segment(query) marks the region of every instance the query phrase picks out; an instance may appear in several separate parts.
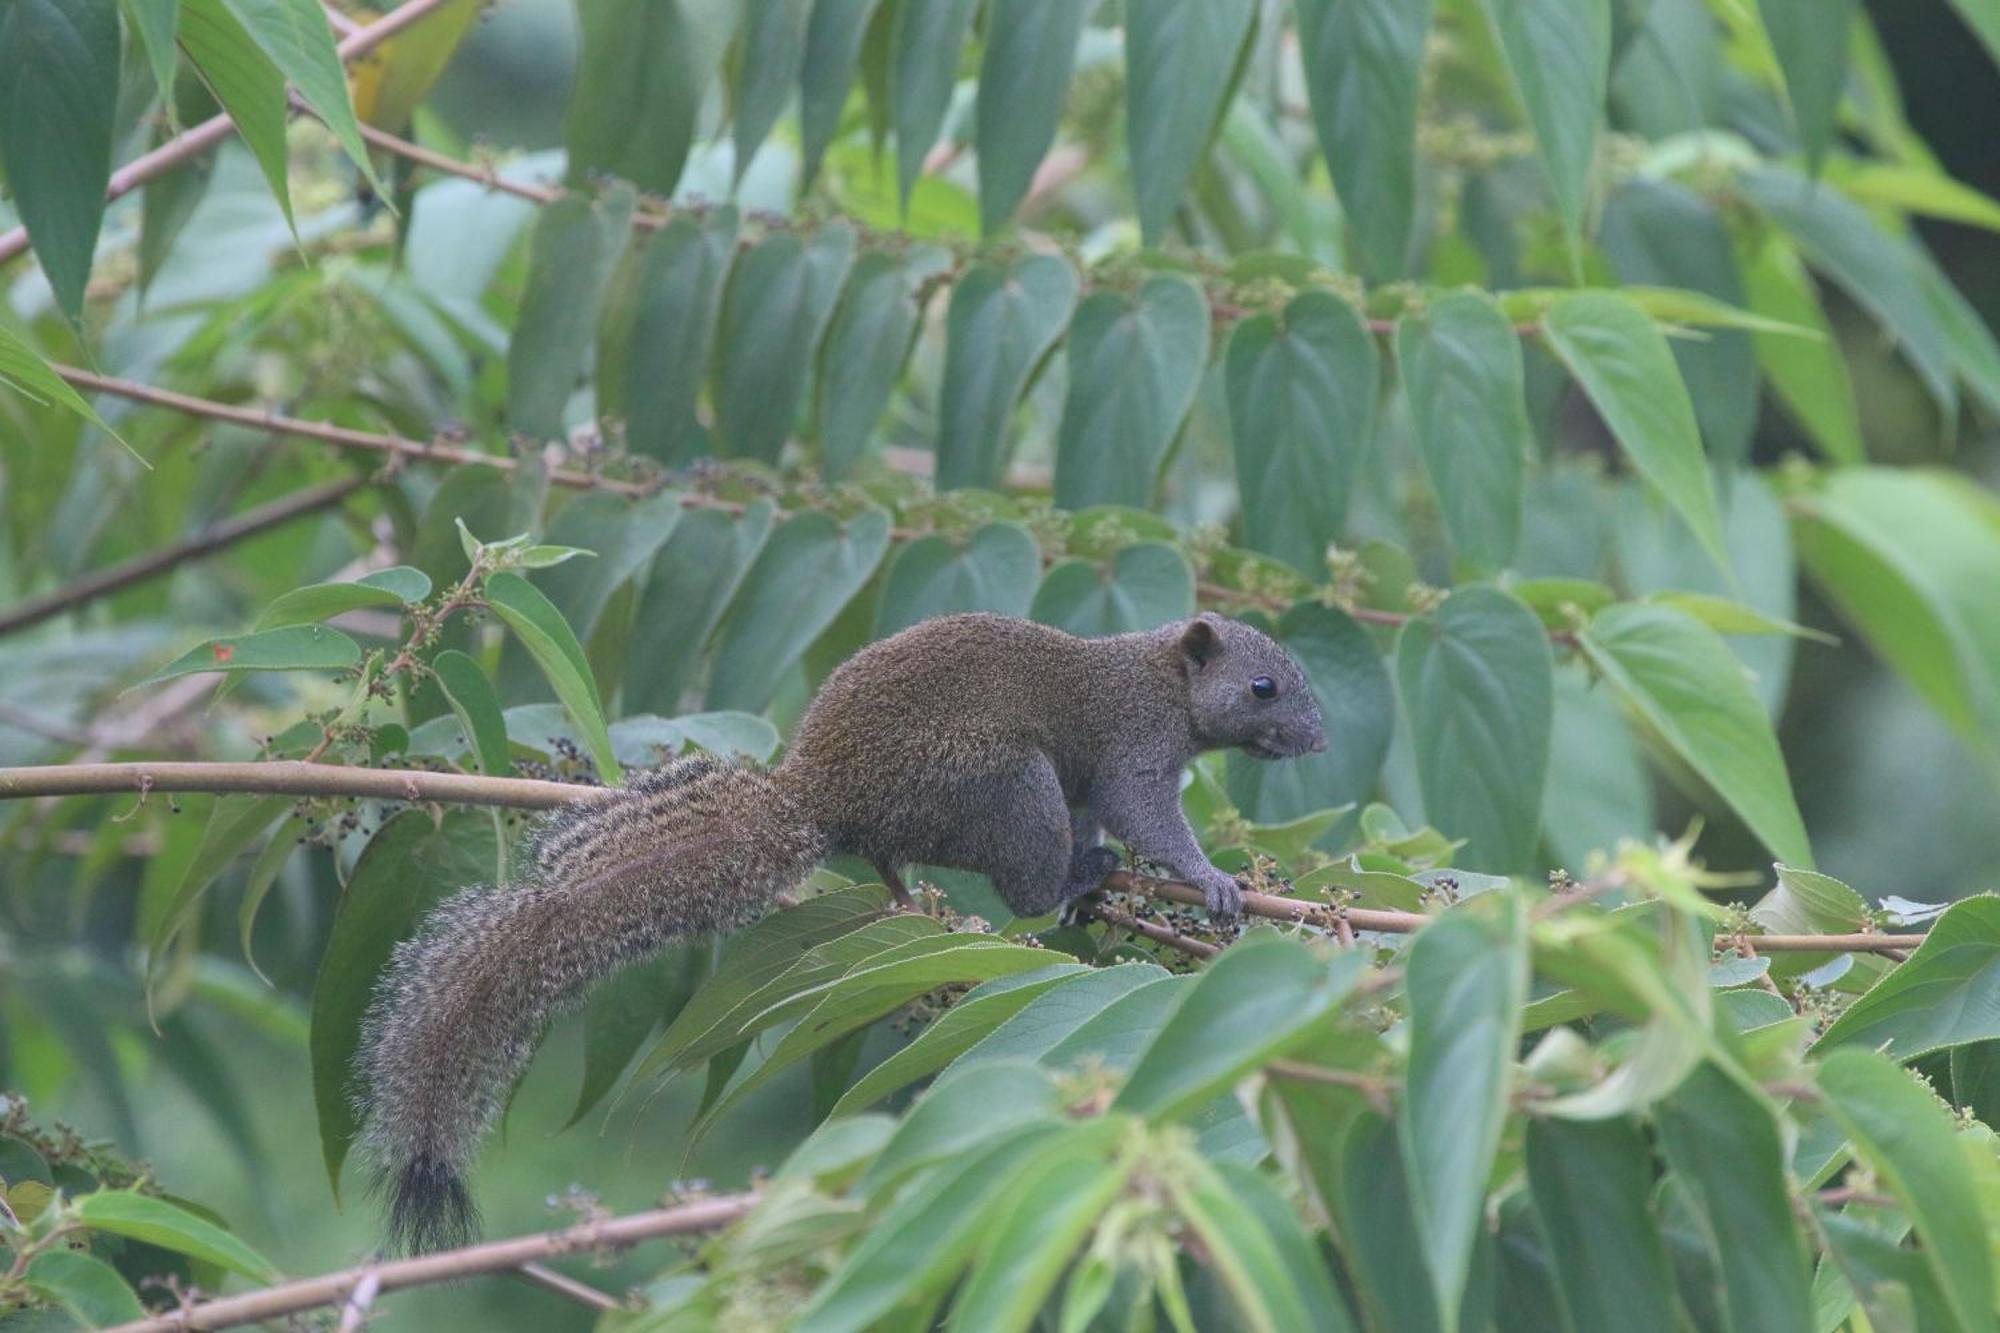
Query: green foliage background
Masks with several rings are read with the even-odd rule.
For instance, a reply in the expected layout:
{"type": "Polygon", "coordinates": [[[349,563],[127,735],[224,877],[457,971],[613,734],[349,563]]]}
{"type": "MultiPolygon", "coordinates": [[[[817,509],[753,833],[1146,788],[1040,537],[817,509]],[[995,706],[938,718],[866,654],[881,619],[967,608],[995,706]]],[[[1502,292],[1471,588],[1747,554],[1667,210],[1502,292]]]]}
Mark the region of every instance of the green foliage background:
{"type": "MultiPolygon", "coordinates": [[[[33,240],[0,309],[0,598],[29,600],[318,483],[357,482],[309,515],[0,635],[0,765],[277,757],[607,781],[692,747],[768,760],[826,672],[861,645],[932,614],[986,608],[1106,634],[1217,607],[1263,621],[1304,660],[1329,716],[1330,753],[1280,768],[1220,757],[1198,766],[1186,802],[1213,855],[1301,898],[1439,918],[1346,952],[1261,928],[1202,966],[1112,930],[1013,922],[983,883],[945,873],[936,916],[898,917],[832,866],[803,907],[620,976],[549,1038],[477,1180],[492,1234],[536,1229],[569,1182],[613,1209],[639,1208],[686,1175],[734,1186],[789,1159],[758,1217],[679,1270],[645,1252],[590,1281],[650,1285],[649,1329],[795,1320],[813,1327],[1046,1326],[1870,1328],[1990,1327],[2000,1178],[1990,1130],[1994,817],[2000,698],[2000,504],[1995,504],[1994,73],[2000,6],[1662,0],[508,0],[453,0],[342,78],[331,29],[312,0],[0,0],[0,220],[33,240]],[[1736,937],[1903,927],[1960,898],[1918,955],[1749,953],[1736,937]],[[222,109],[236,135],[105,207],[112,169],[222,109]],[[213,419],[228,404],[409,442],[399,458],[213,419]],[[80,368],[197,397],[192,413],[74,392],[80,368]],[[365,141],[384,131],[522,188],[503,193],[365,141]],[[1550,910],[1558,869],[1598,902],[1550,910]],[[1958,1121],[1875,1050],[1917,1066],[1958,1121]]],[[[430,900],[503,871],[521,816],[200,795],[11,801],[0,813],[0,1084],[109,1149],[0,1130],[0,1176],[39,1268],[0,1278],[25,1327],[123,1310],[156,1268],[215,1285],[343,1264],[373,1243],[346,1159],[348,1060],[374,971],[430,900]],[[35,1218],[90,1238],[90,1255],[32,1248],[35,1218]]],[[[380,1326],[554,1327],[585,1316],[550,1295],[498,1284],[398,1296],[380,1326]]]]}

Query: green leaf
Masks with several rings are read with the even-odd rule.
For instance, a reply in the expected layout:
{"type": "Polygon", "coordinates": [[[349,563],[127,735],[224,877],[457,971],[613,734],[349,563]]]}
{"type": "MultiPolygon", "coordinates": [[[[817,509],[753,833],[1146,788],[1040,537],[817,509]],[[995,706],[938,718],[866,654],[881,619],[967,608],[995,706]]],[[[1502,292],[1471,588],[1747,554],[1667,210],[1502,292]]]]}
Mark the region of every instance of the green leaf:
{"type": "Polygon", "coordinates": [[[971,268],[955,283],[946,318],[946,354],[937,449],[937,485],[941,490],[975,486],[993,488],[1001,482],[1007,461],[1008,428],[1016,403],[1071,319],[1078,289],[1078,275],[1064,259],[1050,255],[1028,255],[1011,264],[985,263],[971,268]]]}
{"type": "Polygon", "coordinates": [[[1147,246],[1159,245],[1172,214],[1185,196],[1220,121],[1256,17],[1255,0],[1130,0],[1126,7],[1126,133],[1139,226],[1147,246]]]}
{"type": "Polygon", "coordinates": [[[56,1305],[91,1329],[143,1320],[146,1313],[137,1296],[113,1266],[87,1252],[59,1247],[42,1251],[30,1261],[21,1277],[32,1291],[56,1305]]]}
{"type": "Polygon", "coordinates": [[[1050,145],[1065,104],[1081,31],[1097,0],[1018,0],[989,8],[983,34],[983,50],[974,115],[974,138],[978,173],[982,232],[989,235],[1001,229],[1014,213],[1050,145]]]}
{"type": "Polygon", "coordinates": [[[806,36],[801,75],[800,115],[803,163],[802,180],[808,186],[816,179],[825,151],[837,135],[850,88],[859,73],[864,43],[878,10],[879,0],[820,0],[813,6],[806,36]]]}
{"type": "Polygon", "coordinates": [[[1481,0],[1517,94],[1526,111],[1574,255],[1578,250],[1609,76],[1612,7],[1608,0],[1481,0]]]}
{"type": "Polygon", "coordinates": [[[380,196],[389,193],[375,173],[350,100],[347,75],[336,49],[331,25],[319,0],[223,0],[259,47],[329,129],[358,170],[380,196]]]}
{"type": "Polygon", "coordinates": [[[676,948],[659,957],[628,967],[592,992],[583,1015],[583,1071],[577,1101],[563,1128],[575,1126],[609,1093],[646,1040],[663,1021],[669,1021],[681,1010],[699,983],[708,948],[704,942],[676,948]]]}
{"type": "Polygon", "coordinates": [[[1409,1059],[1401,1105],[1400,1140],[1416,1218],[1445,1326],[1455,1325],[1485,1207],[1488,1181],[1508,1114],[1509,1083],[1530,976],[1524,915],[1511,895],[1497,892],[1461,902],[1417,934],[1408,951],[1405,984],[1409,1013],[1409,1059]]]}
{"type": "Polygon", "coordinates": [[[714,630],[738,590],[771,531],[775,507],[770,500],[756,500],[737,515],[718,510],[693,510],[682,516],[655,561],[633,619],[624,690],[625,708],[671,714],[679,711],[714,630]]]}
{"type": "Polygon", "coordinates": [[[1194,576],[1179,548],[1158,542],[1141,542],[1119,550],[1106,567],[1089,560],[1067,559],[1048,570],[1036,592],[1029,613],[1030,618],[1082,636],[1093,637],[1143,630],[1194,614],[1194,576]]]}
{"type": "Polygon", "coordinates": [[[135,34],[153,72],[157,91],[170,107],[175,90],[178,56],[176,45],[180,0],[120,0],[120,7],[125,16],[128,28],[135,34]]]}
{"type": "Polygon", "coordinates": [[[1834,341],[1824,308],[1796,248],[1775,229],[1765,228],[1759,236],[1739,240],[1738,257],[1748,304],[1756,313],[1814,330],[1820,337],[1804,338],[1762,333],[1753,335],[1758,365],[1788,412],[1831,461],[1858,465],[1866,459],[1855,395],[1839,345],[1834,341]]]}
{"type": "Polygon", "coordinates": [[[13,201],[60,307],[72,323],[79,321],[106,202],[119,97],[121,44],[117,0],[9,0],[0,6],[0,160],[13,201]]]}
{"type": "Polygon", "coordinates": [[[636,197],[629,186],[613,186],[596,199],[574,192],[540,210],[531,240],[527,288],[521,299],[520,314],[508,351],[507,419],[512,428],[538,441],[563,438],[565,408],[576,389],[593,333],[598,324],[608,282],[629,240],[636,197]]]}
{"type": "Polygon", "coordinates": [[[479,664],[464,652],[452,649],[439,653],[430,665],[438,684],[460,724],[475,757],[479,771],[490,776],[507,776],[512,768],[506,726],[494,687],[479,664]]]}
{"type": "Polygon", "coordinates": [[[812,0],[748,0],[744,3],[740,61],[734,89],[733,119],[734,169],[738,182],[796,89],[803,64],[812,0]]]}
{"type": "Polygon", "coordinates": [[[1455,554],[1476,568],[1490,571],[1511,563],[1518,543],[1523,501],[1523,471],[1532,440],[1527,420],[1520,339],[1490,297],[1472,291],[1445,295],[1398,321],[1395,346],[1414,435],[1431,478],[1455,554]]]}
{"type": "Polygon", "coordinates": [[[1817,172],[1835,128],[1836,113],[1846,79],[1849,32],[1854,7],[1851,0],[1836,0],[1830,5],[1821,0],[1758,0],[1757,8],[1783,74],[1793,118],[1810,168],[1817,172]]]}
{"type": "Polygon", "coordinates": [[[1815,1284],[1820,1330],[1839,1329],[1858,1301],[1875,1328],[1948,1329],[1959,1328],[1921,1251],[1902,1245],[1909,1232],[1909,1221],[1892,1216],[1876,1226],[1848,1214],[1822,1212],[1819,1219],[1829,1242],[1830,1259],[1822,1262],[1821,1276],[1827,1281],[1815,1284]]]}
{"type": "Polygon", "coordinates": [[[951,1078],[939,1080],[920,1097],[864,1175],[859,1188],[873,1192],[891,1186],[927,1166],[952,1159],[1000,1133],[1060,1114],[1057,1084],[1048,1071],[1029,1061],[1012,1058],[981,1063],[951,1078]]]}
{"type": "Polygon", "coordinates": [[[1300,942],[1266,930],[1246,937],[1207,964],[1195,985],[1139,1059],[1113,1103],[1112,1107],[1156,1120],[1169,1119],[1205,1105],[1251,1071],[1284,1052],[1353,988],[1365,962],[1357,952],[1342,952],[1331,966],[1321,962],[1300,942]]]}
{"type": "Polygon", "coordinates": [[[1100,289],[1078,305],[1066,343],[1070,385],[1059,429],[1054,486],[1057,506],[1074,510],[1097,504],[1151,505],[1162,465],[1195,400],[1208,359],[1210,311],[1202,291],[1183,277],[1163,275],[1148,280],[1136,293],[1100,289]]]}
{"type": "Polygon", "coordinates": [[[1906,1061],[1936,1050],[2000,1037],[2000,898],[1979,896],[1957,902],[1933,923],[1919,948],[1843,1011],[1815,1045],[1819,1051],[1852,1044],[1906,1061]]]}
{"type": "Polygon", "coordinates": [[[962,544],[937,533],[901,544],[889,561],[878,604],[874,636],[881,639],[928,618],[961,612],[986,611],[1017,617],[1026,614],[1034,595],[1040,569],[1040,549],[1032,534],[1020,524],[996,521],[979,528],[962,544]]]}
{"type": "MultiPolygon", "coordinates": [[[[1064,981],[1039,996],[953,1060],[939,1080],[940,1084],[982,1063],[1024,1057],[1055,1067],[1083,1056],[1077,1048],[1064,1049],[1071,1039],[1121,1007],[1127,998],[1157,982],[1171,981],[1164,969],[1150,963],[1130,963],[1095,969],[1087,974],[1064,981]]],[[[1139,1031],[1147,1041],[1174,1007],[1167,995],[1179,989],[1172,986],[1135,1004],[1116,1021],[1119,1033],[1139,1031]]],[[[1125,1069],[1141,1047],[1132,1047],[1122,1062],[1106,1059],[1106,1065],[1125,1069]]],[[[1102,1045],[1092,1044],[1092,1051],[1104,1056],[1102,1045]]]]}
{"type": "MultiPolygon", "coordinates": [[[[1700,293],[1733,310],[1744,305],[1744,285],[1719,208],[1692,191],[1674,182],[1635,180],[1623,184],[1606,203],[1597,238],[1621,284],[1700,293]]],[[[1701,434],[1710,456],[1736,465],[1746,461],[1757,414],[1758,382],[1750,331],[1722,326],[1675,338],[1670,345],[1690,395],[1701,434]]],[[[1654,318],[1671,323],[1675,316],[1655,310],[1654,318]]],[[[1792,333],[1790,341],[1810,342],[1812,338],[1792,333]]]]}
{"type": "Polygon", "coordinates": [[[1302,0],[1297,11],[1302,62],[1316,127],[1344,213],[1355,234],[1362,272],[1374,279],[1400,278],[1406,270],[1416,195],[1417,116],[1422,84],[1425,44],[1431,21],[1431,0],[1302,0]]]}
{"type": "Polygon", "coordinates": [[[254,957],[253,934],[258,911],[270,888],[298,846],[299,838],[292,834],[287,822],[279,822],[246,876],[244,889],[238,910],[239,942],[246,962],[257,975],[268,982],[254,957]]]}
{"type": "Polygon", "coordinates": [[[282,818],[294,803],[293,796],[265,797],[237,794],[217,797],[200,845],[163,910],[148,942],[147,978],[149,1007],[152,985],[169,945],[191,920],[206,891],[241,853],[282,818]]]}
{"type": "Polygon", "coordinates": [[[810,379],[814,353],[831,317],[854,254],[855,232],[836,223],[823,228],[804,243],[791,232],[775,232],[738,257],[723,297],[712,382],[718,453],[774,463],[796,424],[810,379]]]}
{"type": "Polygon", "coordinates": [[[1277,763],[1259,761],[1237,752],[1228,755],[1226,771],[1228,796],[1248,818],[1268,824],[1300,819],[1315,811],[1365,800],[1373,792],[1391,741],[1396,713],[1394,688],[1380,652],[1368,632],[1342,610],[1306,601],[1295,605],[1280,616],[1274,635],[1301,665],[1313,687],[1327,733],[1341,739],[1327,751],[1277,763]]]}
{"type": "Polygon", "coordinates": [[[1313,1322],[1309,1304],[1276,1242],[1257,1216],[1228,1187],[1224,1179],[1200,1157],[1190,1156],[1179,1163],[1179,1170],[1165,1182],[1176,1212],[1203,1245],[1244,1326],[1260,1333],[1285,1333],[1289,1330],[1324,1327],[1313,1322]]]}
{"type": "Polygon", "coordinates": [[[1913,469],[1861,468],[1830,472],[1819,486],[1793,499],[1794,535],[1802,564],[1820,591],[1882,656],[1969,743],[1982,752],[1991,747],[1991,729],[2000,713],[2000,623],[1990,593],[2000,575],[2000,536],[1947,477],[1913,469]]]}
{"type": "Polygon", "coordinates": [[[1830,1112],[1847,1133],[1858,1154],[1908,1212],[1920,1243],[1920,1251],[1948,1306],[1963,1329],[1985,1328],[1993,1322],[1994,1284],[1981,1200],[1963,1164],[1950,1119],[1931,1093],[1885,1057],[1866,1050],[1849,1048],[1834,1051],[1822,1061],[1816,1080],[1830,1112]]]}
{"type": "Polygon", "coordinates": [[[715,662],[706,697],[708,708],[759,711],[767,704],[791,668],[867,582],[885,555],[890,539],[890,519],[884,511],[869,508],[843,525],[825,512],[807,511],[788,519],[763,546],[719,628],[715,662]]]}
{"type": "Polygon", "coordinates": [[[1310,291],[1293,298],[1280,317],[1266,312],[1239,321],[1231,335],[1226,356],[1226,383],[1240,497],[1244,545],[1283,558],[1311,578],[1324,577],[1326,547],[1343,533],[1352,485],[1371,444],[1376,409],[1378,356],[1373,339],[1351,306],[1330,292],[1310,291]]]}
{"type": "Polygon", "coordinates": [[[580,640],[588,643],[597,632],[612,598],[650,562],[670,536],[683,513],[679,496],[664,493],[636,501],[604,492],[576,496],[564,505],[547,528],[546,541],[564,545],[530,547],[518,553],[519,567],[541,570],[532,580],[575,630],[580,640]],[[589,559],[567,559],[567,551],[580,547],[589,559]],[[539,558],[537,552],[564,553],[564,559],[539,558]]]}
{"type": "Polygon", "coordinates": [[[1787,233],[1810,262],[1834,280],[1886,329],[1948,416],[1956,401],[1949,345],[1924,284],[1921,260],[1910,241],[1881,229],[1863,208],[1836,190],[1819,187],[1795,173],[1774,167],[1762,167],[1740,174],[1736,185],[1746,199],[1787,233]]]}
{"type": "Polygon", "coordinates": [[[1686,613],[1720,634],[1729,635],[1756,635],[1807,638],[1823,644],[1837,644],[1838,640],[1823,632],[1772,616],[1739,602],[1707,593],[1671,591],[1649,594],[1647,601],[1673,607],[1686,613]]]}
{"type": "Polygon", "coordinates": [[[1785,1333],[1809,1333],[1813,1326],[1809,1261],[1791,1206],[1785,1143],[1770,1107],[1712,1064],[1701,1065],[1672,1097],[1656,1105],[1654,1115],[1666,1157],[1704,1212],[1721,1276],[1731,1327],[1785,1333]]]}
{"type": "Polygon", "coordinates": [[[724,205],[699,218],[679,215],[628,251],[608,294],[598,357],[598,396],[603,411],[624,417],[628,447],[668,464],[681,464],[706,450],[706,429],[697,418],[698,399],[707,374],[725,281],[736,253],[737,209],[724,205]]]}
{"type": "Polygon", "coordinates": [[[891,38],[890,104],[895,134],[899,200],[905,212],[925,158],[938,138],[955,86],[959,51],[970,31],[978,0],[933,0],[929,3],[905,3],[897,6],[891,38]]]}
{"type": "Polygon", "coordinates": [[[351,610],[375,606],[402,606],[421,602],[431,593],[431,581],[423,572],[409,566],[395,566],[348,581],[313,584],[284,593],[267,606],[252,626],[259,631],[320,622],[351,610]]]}
{"type": "Polygon", "coordinates": [[[1620,605],[1597,614],[1579,642],[1596,671],[1613,687],[1627,708],[1733,809],[1771,852],[1789,864],[1811,868],[1810,849],[1775,736],[1738,663],[1714,632],[1683,612],[1657,605],[1620,605]]]}
{"type": "Polygon", "coordinates": [[[1713,483],[1687,390],[1657,325],[1622,296],[1594,290],[1563,298],[1549,311],[1543,326],[1552,346],[1575,377],[1633,464],[1688,523],[1698,541],[1725,573],[1729,567],[1713,483]]]}
{"type": "Polygon", "coordinates": [[[870,250],[859,257],[820,351],[816,422],[823,471],[829,480],[842,480],[862,457],[901,377],[918,329],[924,294],[951,264],[949,252],[936,246],[918,246],[903,256],[870,250]]]}
{"type": "Polygon", "coordinates": [[[1981,191],[1952,178],[1935,166],[1870,159],[1839,157],[1825,164],[1823,178],[1862,203],[1887,205],[1900,210],[1992,230],[2000,230],[2000,203],[1981,191]]]}
{"type": "Polygon", "coordinates": [[[344,633],[317,625],[291,627],[207,640],[144,679],[139,685],[148,685],[190,674],[309,670],[344,671],[360,665],[361,648],[344,633]]]}
{"type": "Polygon", "coordinates": [[[493,824],[482,815],[464,811],[450,812],[437,824],[426,811],[411,808],[391,817],[368,843],[352,871],[336,912],[311,995],[310,1049],[321,1146],[331,1185],[338,1199],[340,1170],[359,1125],[351,1096],[353,1062],[360,1045],[361,1027],[379,976],[395,945],[412,934],[428,908],[457,888],[490,879],[497,853],[493,824]]]}
{"type": "Polygon", "coordinates": [[[938,1071],[1046,991],[1070,979],[1097,971],[1081,964],[1063,963],[1025,972],[1003,976],[977,986],[922,1031],[913,1041],[873,1068],[845,1092],[831,1113],[836,1117],[852,1115],[911,1082],[938,1071]]]}
{"type": "Polygon", "coordinates": [[[271,1264],[243,1241],[217,1225],[166,1200],[129,1190],[99,1190],[76,1199],[74,1213],[87,1228],[142,1241],[209,1263],[261,1283],[269,1283],[279,1276],[271,1264]]]}
{"type": "Polygon", "coordinates": [[[1336,1290],[1315,1234],[1306,1230],[1292,1201],[1283,1195],[1269,1177],[1241,1164],[1216,1162],[1217,1174],[1239,1203],[1244,1206],[1270,1238],[1279,1259],[1308,1308],[1308,1327],[1324,1333],[1349,1333],[1354,1327],[1346,1305],[1336,1290]]]}
{"type": "Polygon", "coordinates": [[[577,727],[605,783],[621,785],[623,770],[613,753],[595,683],[582,649],[566,621],[548,598],[519,574],[503,571],[488,577],[485,587],[486,603],[527,649],[577,727]]]}
{"type": "Polygon", "coordinates": [[[294,221],[289,193],[287,130],[289,111],[285,78],[222,0],[181,0],[179,41],[194,68],[226,112],[255,157],[289,225],[294,221]]]}
{"type": "Polygon", "coordinates": [[[735,0],[587,0],[579,5],[582,43],[567,129],[569,183],[581,186],[602,175],[626,179],[643,192],[671,196],[682,173],[710,81],[735,32],[743,7],[735,0]]]}
{"type": "Polygon", "coordinates": [[[50,403],[97,426],[138,456],[98,415],[89,403],[58,375],[43,358],[11,329],[0,327],[0,382],[34,401],[50,403]]]}
{"type": "Polygon", "coordinates": [[[1586,1121],[1530,1119],[1526,1133],[1526,1161],[1530,1190],[1548,1241],[1572,1327],[1579,1329],[1618,1329],[1636,1333],[1674,1333],[1677,1308],[1669,1262],[1649,1200],[1653,1185],[1652,1154],[1634,1122],[1626,1118],[1586,1121]]]}
{"type": "Polygon", "coordinates": [[[1454,592],[1437,609],[1405,623],[1398,649],[1398,685],[1414,743],[1414,757],[1427,820],[1448,836],[1467,840],[1460,864],[1468,868],[1503,872],[1526,869],[1535,851],[1548,768],[1553,712],[1553,662],[1546,633],[1536,616],[1510,595],[1493,588],[1469,587],[1454,592]]]}

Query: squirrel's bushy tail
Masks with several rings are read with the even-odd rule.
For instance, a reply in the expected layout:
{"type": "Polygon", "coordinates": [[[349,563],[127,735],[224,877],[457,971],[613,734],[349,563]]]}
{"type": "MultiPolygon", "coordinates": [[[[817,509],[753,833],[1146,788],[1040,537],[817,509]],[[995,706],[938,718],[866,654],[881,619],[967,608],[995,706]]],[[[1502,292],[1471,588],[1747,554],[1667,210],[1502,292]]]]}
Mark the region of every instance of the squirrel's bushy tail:
{"type": "Polygon", "coordinates": [[[439,904],[414,938],[397,946],[366,1018],[359,1063],[363,1143],[385,1201],[391,1242],[402,1250],[429,1250],[463,1240],[476,1220],[463,1177],[469,1161],[552,1014],[604,976],[685,936],[733,928],[807,875],[824,851],[824,840],[797,803],[763,770],[700,758],[680,761],[610,798],[561,812],[537,831],[529,869],[509,886],[463,890],[439,904]]]}

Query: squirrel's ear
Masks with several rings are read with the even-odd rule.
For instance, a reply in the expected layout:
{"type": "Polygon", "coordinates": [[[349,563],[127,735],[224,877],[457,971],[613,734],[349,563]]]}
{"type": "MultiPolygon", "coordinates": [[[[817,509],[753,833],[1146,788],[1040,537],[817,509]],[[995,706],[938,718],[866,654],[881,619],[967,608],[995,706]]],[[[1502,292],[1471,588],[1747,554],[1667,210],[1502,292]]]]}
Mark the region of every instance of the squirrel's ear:
{"type": "Polygon", "coordinates": [[[1194,619],[1188,623],[1180,639],[1180,647],[1184,655],[1197,667],[1205,664],[1221,650],[1221,640],[1212,623],[1206,617],[1194,619]]]}

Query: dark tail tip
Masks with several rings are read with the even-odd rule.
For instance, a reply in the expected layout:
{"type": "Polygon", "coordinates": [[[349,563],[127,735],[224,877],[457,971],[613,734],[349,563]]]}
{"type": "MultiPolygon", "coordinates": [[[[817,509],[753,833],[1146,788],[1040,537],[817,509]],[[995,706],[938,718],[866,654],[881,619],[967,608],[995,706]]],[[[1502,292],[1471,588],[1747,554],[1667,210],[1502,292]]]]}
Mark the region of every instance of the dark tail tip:
{"type": "Polygon", "coordinates": [[[477,1212],[464,1182],[452,1165],[436,1157],[420,1156],[411,1159],[398,1171],[384,1175],[381,1185],[387,1196],[387,1230],[390,1243],[397,1253],[416,1254],[461,1246],[471,1240],[477,1229],[477,1212]]]}

